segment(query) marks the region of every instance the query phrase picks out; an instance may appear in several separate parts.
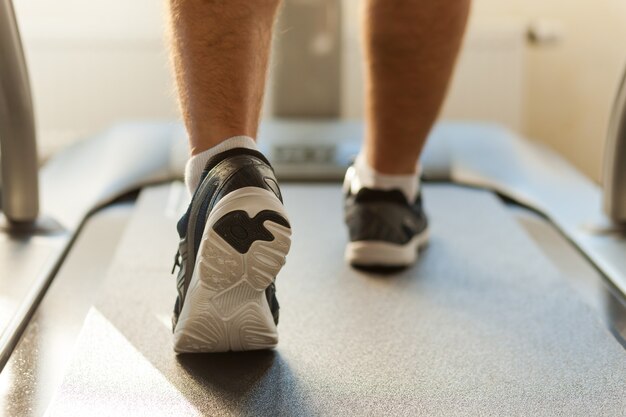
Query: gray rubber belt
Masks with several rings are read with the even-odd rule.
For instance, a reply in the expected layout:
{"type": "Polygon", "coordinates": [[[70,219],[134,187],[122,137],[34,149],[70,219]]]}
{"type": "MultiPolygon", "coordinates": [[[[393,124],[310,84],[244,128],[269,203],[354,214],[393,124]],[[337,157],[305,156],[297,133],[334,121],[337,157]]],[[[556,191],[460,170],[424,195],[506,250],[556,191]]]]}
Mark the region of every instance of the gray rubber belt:
{"type": "Polygon", "coordinates": [[[432,240],[415,267],[395,275],[371,275],[353,270],[342,260],[346,238],[342,223],[341,196],[339,186],[315,185],[283,187],[294,231],[292,251],[277,282],[281,313],[279,348],[273,351],[232,354],[199,354],[176,357],[172,351],[169,321],[175,295],[174,280],[169,274],[171,253],[177,241],[174,227],[176,216],[166,202],[181,184],[144,189],[95,308],[90,312],[62,387],[51,407],[52,415],[312,415],[545,415],[622,415],[626,409],[626,353],[526,235],[497,198],[491,193],[443,185],[425,186],[425,203],[432,222],[432,240]]]}

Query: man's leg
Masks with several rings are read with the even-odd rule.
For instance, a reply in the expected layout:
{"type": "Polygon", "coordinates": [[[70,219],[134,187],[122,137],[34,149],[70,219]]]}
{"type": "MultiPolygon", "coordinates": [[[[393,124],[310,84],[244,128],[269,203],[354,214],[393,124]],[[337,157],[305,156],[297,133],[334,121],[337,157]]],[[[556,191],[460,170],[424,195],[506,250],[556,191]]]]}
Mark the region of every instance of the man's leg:
{"type": "Polygon", "coordinates": [[[273,25],[280,0],[169,0],[170,33],[172,54],[176,77],[180,105],[189,137],[192,157],[187,165],[185,175],[188,188],[192,194],[198,184],[205,163],[212,154],[223,149],[214,146],[230,138],[239,137],[221,146],[248,142],[240,137],[256,138],[266,78],[273,25]]]}
{"type": "Polygon", "coordinates": [[[178,267],[178,296],[173,315],[174,347],[177,352],[208,352],[272,348],[277,342],[278,305],[275,296],[274,279],[284,263],[290,244],[290,227],[275,177],[268,161],[256,148],[254,140],[258,126],[267,68],[272,28],[279,0],[170,0],[171,41],[181,107],[189,137],[192,156],[187,164],[186,183],[193,196],[188,210],[178,223],[180,242],[174,268],[178,267]]]}
{"type": "Polygon", "coordinates": [[[469,7],[469,0],[365,0],[363,35],[366,75],[366,113],[367,131],[364,148],[346,175],[346,217],[350,238],[346,251],[346,259],[355,266],[384,266],[397,267],[411,265],[417,258],[417,251],[428,239],[428,223],[423,209],[419,185],[417,162],[427,136],[441,107],[461,42],[469,7]]]}
{"type": "Polygon", "coordinates": [[[368,132],[365,142],[365,154],[367,162],[378,172],[386,174],[410,174],[414,172],[419,155],[442,104],[461,42],[468,14],[470,0],[366,0],[364,7],[363,38],[365,55],[366,81],[366,112],[368,132]]]}
{"type": "Polygon", "coordinates": [[[273,24],[280,0],[169,0],[171,45],[181,108],[189,136],[191,153],[195,155],[231,137],[241,135],[256,137],[267,71],[273,24]]]}

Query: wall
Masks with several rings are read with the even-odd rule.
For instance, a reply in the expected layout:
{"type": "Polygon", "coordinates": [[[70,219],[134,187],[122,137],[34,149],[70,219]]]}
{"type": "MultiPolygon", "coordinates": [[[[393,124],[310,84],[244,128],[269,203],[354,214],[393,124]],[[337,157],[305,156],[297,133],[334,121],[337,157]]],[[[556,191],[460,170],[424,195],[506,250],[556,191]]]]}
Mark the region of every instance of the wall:
{"type": "Polygon", "coordinates": [[[45,156],[74,140],[94,134],[119,121],[134,120],[167,120],[179,118],[164,39],[163,2],[151,0],[88,0],[61,0],[53,2],[45,0],[13,0],[24,43],[34,97],[39,135],[40,152],[45,156]]]}
{"type": "MultiPolygon", "coordinates": [[[[162,3],[151,0],[61,0],[54,2],[46,0],[14,0],[27,51],[35,95],[39,125],[46,128],[42,140],[44,147],[54,148],[69,138],[93,133],[120,119],[175,118],[177,113],[165,49],[162,42],[162,3]]],[[[523,102],[524,110],[520,130],[528,136],[546,144],[564,155],[594,180],[599,180],[604,140],[609,112],[619,77],[626,62],[626,46],[622,46],[622,40],[626,41],[626,3],[622,0],[474,0],[473,21],[514,21],[521,26],[538,19],[557,21],[562,27],[562,39],[554,44],[526,46],[525,60],[527,67],[523,102]]]]}
{"type": "Polygon", "coordinates": [[[546,144],[566,157],[587,175],[596,181],[600,180],[606,131],[611,107],[619,80],[626,64],[626,3],[622,0],[604,0],[600,1],[584,0],[475,0],[472,18],[487,18],[491,19],[514,18],[528,23],[546,21],[552,26],[561,26],[562,36],[560,40],[552,44],[527,45],[527,69],[524,134],[546,144]]]}

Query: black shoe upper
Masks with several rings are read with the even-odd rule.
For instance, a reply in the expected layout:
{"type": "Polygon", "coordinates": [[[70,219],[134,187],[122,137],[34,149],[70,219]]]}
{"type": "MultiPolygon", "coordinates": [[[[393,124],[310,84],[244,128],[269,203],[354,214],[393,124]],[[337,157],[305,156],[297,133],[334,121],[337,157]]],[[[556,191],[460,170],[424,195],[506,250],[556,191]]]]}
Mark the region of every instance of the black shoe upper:
{"type": "Polygon", "coordinates": [[[409,203],[403,192],[397,189],[385,190],[362,188],[355,194],[348,191],[345,197],[345,221],[348,227],[350,241],[380,241],[398,244],[405,244],[427,229],[427,219],[422,206],[421,192],[413,203],[409,203]]]}
{"type": "MultiPolygon", "coordinates": [[[[178,296],[175,303],[173,319],[173,327],[175,327],[184,302],[185,296],[192,276],[197,254],[207,220],[211,211],[220,200],[229,193],[244,187],[258,187],[273,192],[282,203],[282,197],[272,168],[269,162],[260,152],[245,148],[236,148],[221,153],[215,156],[208,161],[202,174],[200,183],[193,196],[187,211],[178,222],[177,228],[180,239],[179,248],[175,258],[174,270],[179,267],[177,282],[178,296]]],[[[275,296],[275,287],[272,283],[266,291],[268,302],[276,324],[278,321],[278,303],[275,296]]]]}

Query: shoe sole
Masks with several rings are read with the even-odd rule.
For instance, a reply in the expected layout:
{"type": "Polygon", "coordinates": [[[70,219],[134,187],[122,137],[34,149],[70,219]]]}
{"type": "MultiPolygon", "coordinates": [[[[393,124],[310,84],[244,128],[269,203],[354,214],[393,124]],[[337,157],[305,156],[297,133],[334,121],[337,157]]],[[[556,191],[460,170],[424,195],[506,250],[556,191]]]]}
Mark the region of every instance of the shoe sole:
{"type": "Polygon", "coordinates": [[[255,187],[245,187],[229,194],[218,202],[210,214],[203,234],[192,276],[183,307],[174,332],[174,350],[179,353],[192,352],[218,352],[266,349],[275,347],[278,341],[278,334],[265,292],[274,281],[277,274],[284,264],[290,245],[291,229],[282,203],[271,191],[255,187]]]}
{"type": "Polygon", "coordinates": [[[404,245],[391,243],[383,241],[361,241],[349,242],[346,248],[345,255],[346,261],[353,266],[362,267],[406,267],[411,265],[417,261],[419,250],[423,248],[427,245],[429,238],[429,230],[427,228],[404,245]]]}

